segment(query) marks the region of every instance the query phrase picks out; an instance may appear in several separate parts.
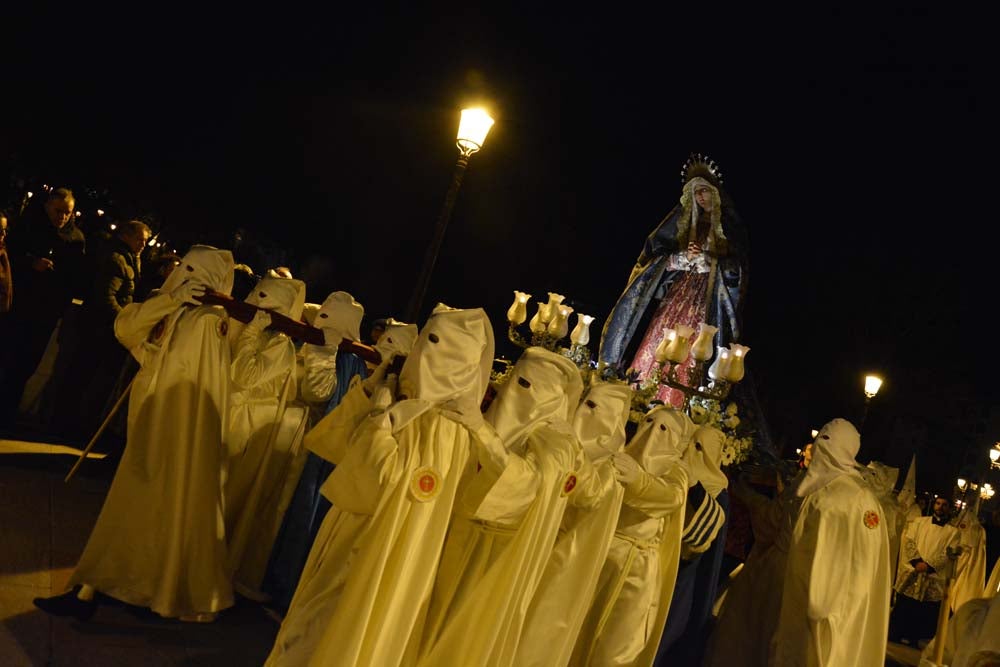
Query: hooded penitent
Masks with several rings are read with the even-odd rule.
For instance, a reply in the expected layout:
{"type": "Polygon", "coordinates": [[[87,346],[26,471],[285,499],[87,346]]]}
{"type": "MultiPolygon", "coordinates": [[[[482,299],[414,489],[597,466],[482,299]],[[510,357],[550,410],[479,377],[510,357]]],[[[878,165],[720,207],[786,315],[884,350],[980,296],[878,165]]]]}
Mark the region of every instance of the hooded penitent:
{"type": "Polygon", "coordinates": [[[492,425],[507,448],[517,450],[526,437],[537,425],[553,420],[564,422],[568,420],[571,407],[576,406],[582,391],[582,383],[579,370],[568,358],[540,347],[531,347],[526,350],[515,365],[507,382],[501,387],[486,414],[486,420],[492,425]]]}
{"type": "Polygon", "coordinates": [[[771,664],[779,667],[809,665],[875,665],[884,663],[888,626],[890,581],[888,537],[879,501],[864,483],[855,467],[854,457],[861,444],[857,431],[847,420],[835,419],[822,428],[814,442],[812,461],[796,493],[803,501],[796,520],[784,578],[784,588],[778,626],[771,643],[771,664]]]}
{"type": "Polygon", "coordinates": [[[688,488],[687,466],[680,462],[694,431],[694,425],[685,414],[670,407],[662,406],[649,411],[623,454],[639,463],[641,470],[636,479],[623,482],[625,493],[617,526],[592,604],[579,636],[570,665],[595,665],[626,664],[638,667],[652,664],[667,615],[679,564],[685,500],[688,488]]]}
{"type": "Polygon", "coordinates": [[[408,356],[418,336],[418,329],[416,325],[398,321],[390,317],[386,322],[384,332],[374,347],[380,354],[383,361],[393,356],[408,356]]]}
{"type": "Polygon", "coordinates": [[[687,451],[690,439],[695,430],[695,425],[686,414],[669,406],[660,406],[648,411],[625,451],[638,462],[647,473],[657,477],[664,474],[684,457],[687,451]]]}
{"type": "Polygon", "coordinates": [[[226,295],[231,293],[234,280],[234,262],[231,252],[227,250],[220,250],[209,246],[195,245],[185,255],[178,266],[172,271],[159,290],[159,294],[168,294],[178,287],[189,282],[196,282],[216,292],[226,295]]]}
{"type": "Polygon", "coordinates": [[[627,385],[610,383],[596,383],[588,389],[576,410],[573,419],[573,429],[585,453],[590,460],[596,462],[620,451],[626,440],[625,428],[630,410],[632,391],[627,385]]]}
{"type": "MultiPolygon", "coordinates": [[[[228,443],[231,455],[226,486],[226,523],[229,546],[229,563],[235,579],[244,594],[254,596],[259,590],[269,556],[303,460],[299,455],[307,415],[303,408],[292,404],[296,396],[295,346],[286,335],[264,327],[271,321],[267,318],[257,318],[243,328],[234,341],[232,371],[234,386],[228,443]]],[[[245,301],[256,306],[297,320],[301,315],[307,287],[301,280],[267,277],[259,281],[245,301]]]]}
{"type": "Polygon", "coordinates": [[[722,452],[725,436],[720,430],[711,427],[703,426],[696,430],[692,437],[692,441],[685,454],[685,460],[690,468],[690,477],[689,484],[693,486],[700,482],[708,494],[715,498],[728,486],[728,480],[720,467],[722,452]]]}
{"type": "Polygon", "coordinates": [[[143,302],[128,304],[116,318],[115,333],[121,343],[129,349],[142,366],[133,381],[129,407],[128,443],[99,518],[71,582],[91,585],[101,592],[169,617],[211,614],[232,604],[232,589],[226,563],[222,489],[230,389],[230,352],[227,314],[220,306],[186,306],[171,295],[173,289],[190,279],[218,292],[228,293],[233,281],[232,253],[198,245],[186,255],[161,293],[143,302]]]}
{"type": "Polygon", "coordinates": [[[521,355],[485,416],[494,429],[503,451],[480,456],[481,466],[463,487],[451,524],[436,581],[424,636],[421,665],[447,664],[451,656],[460,656],[469,664],[509,664],[525,617],[525,607],[539,581],[557,533],[566,503],[565,483],[579,450],[567,423],[568,415],[578,402],[582,387],[579,369],[565,356],[534,346],[521,355]]]}
{"type": "MultiPolygon", "coordinates": [[[[353,296],[346,292],[338,291],[330,294],[320,307],[314,318],[314,326],[323,330],[328,337],[338,335],[342,338],[354,341],[360,341],[360,325],[365,312],[362,305],[354,300],[353,296]]],[[[326,344],[339,343],[339,340],[333,341],[328,340],[326,344]]]]}
{"type": "Polygon", "coordinates": [[[460,480],[476,468],[469,466],[474,434],[467,425],[482,419],[477,410],[487,384],[494,352],[491,323],[483,310],[457,310],[439,304],[420,333],[400,375],[400,385],[407,398],[362,420],[352,435],[344,456],[321,490],[334,503],[317,536],[290,609],[267,665],[297,664],[382,665],[401,664],[412,642],[418,642],[460,480]]]}
{"type": "Polygon", "coordinates": [[[855,458],[860,448],[860,436],[856,428],[847,420],[838,418],[824,425],[814,440],[810,465],[797,491],[798,497],[804,497],[823,488],[835,478],[846,475],[856,478],[860,481],[861,476],[857,469],[855,458]]]}

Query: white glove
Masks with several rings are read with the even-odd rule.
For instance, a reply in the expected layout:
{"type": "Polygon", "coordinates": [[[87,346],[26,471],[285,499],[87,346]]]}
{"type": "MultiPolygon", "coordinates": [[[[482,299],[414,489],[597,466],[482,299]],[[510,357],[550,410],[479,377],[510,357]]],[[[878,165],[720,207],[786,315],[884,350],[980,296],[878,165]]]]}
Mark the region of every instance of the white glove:
{"type": "Polygon", "coordinates": [[[252,328],[259,331],[264,329],[272,323],[271,313],[268,311],[258,310],[251,321],[247,326],[248,328],[252,328]]]}
{"type": "Polygon", "coordinates": [[[194,281],[185,281],[170,292],[170,296],[178,302],[187,303],[194,305],[201,305],[196,297],[201,297],[206,293],[207,287],[201,283],[194,281]]]}
{"type": "Polygon", "coordinates": [[[620,452],[612,455],[612,464],[615,470],[616,479],[625,486],[629,486],[640,480],[645,473],[641,466],[632,457],[624,453],[620,452]]]}
{"type": "Polygon", "coordinates": [[[362,381],[362,386],[367,395],[372,396],[376,388],[384,382],[387,371],[392,361],[391,357],[390,359],[384,359],[374,370],[370,376],[362,381]]]}

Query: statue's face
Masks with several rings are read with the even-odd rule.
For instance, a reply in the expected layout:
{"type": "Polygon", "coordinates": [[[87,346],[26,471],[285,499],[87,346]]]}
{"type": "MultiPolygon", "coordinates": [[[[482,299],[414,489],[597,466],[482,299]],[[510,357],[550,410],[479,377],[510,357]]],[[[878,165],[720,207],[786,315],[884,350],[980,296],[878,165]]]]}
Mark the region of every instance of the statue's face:
{"type": "Polygon", "coordinates": [[[697,186],[694,192],[694,198],[699,207],[706,211],[711,211],[713,208],[713,204],[712,193],[709,187],[702,186],[697,186]]]}

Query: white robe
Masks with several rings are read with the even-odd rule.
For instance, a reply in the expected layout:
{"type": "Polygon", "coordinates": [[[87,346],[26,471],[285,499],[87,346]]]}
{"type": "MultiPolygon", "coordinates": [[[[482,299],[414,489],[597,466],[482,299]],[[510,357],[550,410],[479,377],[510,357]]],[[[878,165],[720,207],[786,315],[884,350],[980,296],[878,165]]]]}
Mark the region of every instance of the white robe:
{"type": "MultiPolygon", "coordinates": [[[[949,622],[943,657],[943,664],[949,667],[966,667],[996,664],[997,659],[1000,655],[1000,596],[989,599],[974,599],[962,606],[952,617],[949,622]],[[981,653],[990,654],[994,661],[980,662],[974,659],[981,653]]],[[[940,667],[933,662],[936,639],[929,643],[922,653],[920,667],[940,667]]]]}
{"type": "Polygon", "coordinates": [[[943,599],[944,591],[944,581],[941,574],[948,565],[947,549],[957,547],[960,540],[959,530],[949,525],[938,526],[933,524],[932,516],[919,518],[909,523],[903,537],[895,586],[896,591],[918,601],[939,601],[943,599]],[[918,573],[910,562],[920,558],[936,571],[918,573]]]}
{"type": "Polygon", "coordinates": [[[986,532],[975,514],[970,513],[960,517],[958,527],[960,536],[959,540],[962,550],[956,564],[956,574],[952,586],[951,608],[953,612],[957,610],[968,601],[982,597],[984,582],[986,578],[986,532]]]}
{"type": "Polygon", "coordinates": [[[304,460],[301,446],[306,424],[306,409],[293,403],[295,392],[293,373],[295,369],[295,348],[288,336],[275,332],[262,332],[251,323],[236,341],[232,366],[233,386],[229,435],[229,468],[225,489],[227,534],[229,546],[229,566],[242,593],[257,596],[267,567],[268,559],[304,460]]]}
{"type": "Polygon", "coordinates": [[[680,559],[680,543],[688,485],[687,469],[675,464],[666,474],[656,478],[646,473],[638,487],[626,487],[617,526],[597,586],[595,596],[579,634],[570,665],[651,665],[665,624],[680,559]]]}
{"type": "Polygon", "coordinates": [[[777,667],[866,667],[884,664],[889,615],[890,582],[888,534],[881,517],[878,499],[854,476],[844,474],[833,478],[804,498],[795,526],[788,558],[779,624],[772,645],[773,664],[777,667]]]}
{"type": "Polygon", "coordinates": [[[571,658],[578,636],[594,597],[616,527],[624,493],[622,486],[617,482],[610,457],[592,464],[581,452],[577,485],[563,518],[559,536],[548,560],[542,579],[532,600],[513,664],[519,667],[544,667],[567,664],[571,658]]]}
{"type": "Polygon", "coordinates": [[[180,306],[171,296],[164,294],[126,306],[115,321],[115,332],[122,344],[130,348],[141,366],[132,386],[128,412],[128,443],[103,508],[69,585],[87,584],[108,595],[134,605],[148,607],[162,616],[174,617],[217,612],[232,605],[232,589],[227,569],[222,487],[226,423],[229,401],[229,368],[228,317],[222,308],[211,306],[180,306]]]}
{"type": "Polygon", "coordinates": [[[383,414],[361,424],[342,460],[322,489],[333,504],[315,541],[293,601],[266,665],[396,665],[402,662],[414,638],[419,642],[422,626],[459,481],[465,475],[472,443],[469,430],[440,408],[434,406],[393,434],[383,414]],[[418,499],[421,471],[430,466],[440,476],[428,501],[418,499]]]}
{"type": "Polygon", "coordinates": [[[454,518],[437,577],[419,665],[429,667],[496,667],[520,665],[515,656],[527,617],[528,605],[540,583],[554,545],[564,511],[574,491],[566,492],[566,484],[579,462],[579,448],[567,427],[541,426],[528,435],[524,456],[510,454],[508,464],[496,482],[488,485],[488,494],[478,493],[480,478],[468,484],[465,500],[475,506],[471,516],[454,518]]]}

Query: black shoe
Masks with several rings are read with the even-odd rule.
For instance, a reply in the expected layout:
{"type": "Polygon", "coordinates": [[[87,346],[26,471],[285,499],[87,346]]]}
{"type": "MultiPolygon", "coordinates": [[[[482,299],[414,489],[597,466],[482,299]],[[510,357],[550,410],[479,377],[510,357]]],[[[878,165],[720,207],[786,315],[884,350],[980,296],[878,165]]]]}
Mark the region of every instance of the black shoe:
{"type": "Polygon", "coordinates": [[[77,595],[78,587],[71,591],[61,595],[48,598],[36,598],[32,601],[36,607],[49,614],[59,616],[71,616],[80,621],[88,621],[94,614],[97,607],[97,599],[87,601],[79,599],[77,595]]]}

